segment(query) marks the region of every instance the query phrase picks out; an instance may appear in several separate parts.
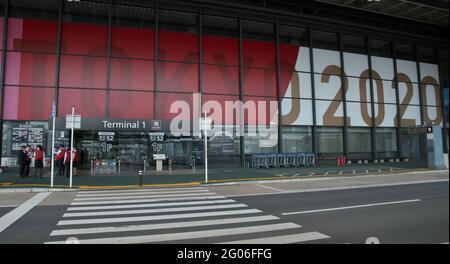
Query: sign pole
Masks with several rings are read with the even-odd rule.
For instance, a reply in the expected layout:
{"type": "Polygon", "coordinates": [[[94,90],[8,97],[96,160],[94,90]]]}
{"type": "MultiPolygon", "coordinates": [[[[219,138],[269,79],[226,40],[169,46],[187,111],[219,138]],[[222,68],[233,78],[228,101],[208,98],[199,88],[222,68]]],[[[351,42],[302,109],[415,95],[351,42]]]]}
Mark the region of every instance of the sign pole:
{"type": "Polygon", "coordinates": [[[72,112],[71,129],[71,147],[70,164],[70,188],[72,188],[73,176],[73,155],[74,151],[73,147],[74,135],[74,127],[75,111],[75,107],[72,107],[72,112]]]}
{"type": "Polygon", "coordinates": [[[208,183],[208,161],[207,144],[207,123],[206,125],[207,112],[205,111],[204,128],[204,145],[205,163],[205,182],[208,183]]]}
{"type": "Polygon", "coordinates": [[[54,172],[55,154],[55,129],[56,111],[56,106],[54,101],[52,111],[53,126],[52,129],[52,138],[51,163],[51,188],[55,187],[54,186],[54,172]]]}

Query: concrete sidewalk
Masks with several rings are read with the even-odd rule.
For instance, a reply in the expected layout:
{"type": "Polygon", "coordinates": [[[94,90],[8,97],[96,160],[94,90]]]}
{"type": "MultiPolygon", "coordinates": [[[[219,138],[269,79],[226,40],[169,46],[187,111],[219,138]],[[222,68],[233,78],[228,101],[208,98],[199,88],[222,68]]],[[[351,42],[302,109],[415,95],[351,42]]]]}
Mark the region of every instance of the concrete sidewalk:
{"type": "MultiPolygon", "coordinates": [[[[235,182],[267,180],[275,180],[320,177],[368,174],[391,173],[396,173],[404,171],[421,170],[426,170],[423,166],[412,163],[386,163],[382,164],[356,164],[343,167],[329,166],[313,167],[291,168],[255,169],[251,168],[234,168],[209,169],[209,184],[235,182]]],[[[73,177],[73,188],[117,188],[138,187],[140,183],[140,179],[137,171],[132,171],[108,174],[95,174],[91,175],[89,171],[83,171],[80,177],[73,177]]],[[[180,170],[168,171],[158,174],[152,172],[148,172],[143,176],[142,180],[144,187],[179,186],[185,186],[200,185],[205,183],[204,171],[200,169],[194,172],[191,170],[180,170]]],[[[0,175],[0,190],[15,188],[49,188],[50,180],[48,171],[42,179],[29,178],[25,179],[19,178],[14,170],[9,172],[5,172],[0,175]]],[[[54,186],[57,190],[66,190],[69,186],[69,179],[64,177],[55,177],[54,186]]]]}

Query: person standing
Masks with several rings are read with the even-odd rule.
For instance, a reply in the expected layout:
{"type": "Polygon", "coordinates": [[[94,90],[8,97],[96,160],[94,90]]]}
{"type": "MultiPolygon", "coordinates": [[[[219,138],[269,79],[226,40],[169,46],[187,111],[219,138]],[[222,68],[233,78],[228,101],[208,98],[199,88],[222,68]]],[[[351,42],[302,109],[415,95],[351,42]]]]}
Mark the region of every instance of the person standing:
{"type": "Polygon", "coordinates": [[[58,170],[57,175],[58,176],[63,176],[64,174],[65,166],[64,168],[64,163],[65,149],[63,145],[60,145],[58,152],[56,154],[55,158],[58,170]]]}
{"type": "Polygon", "coordinates": [[[76,148],[74,148],[73,153],[74,157],[73,158],[73,174],[74,176],[78,176],[78,167],[80,163],[80,161],[79,154],[76,148]]]}
{"type": "Polygon", "coordinates": [[[39,170],[39,178],[42,178],[43,174],[43,166],[44,162],[45,154],[43,150],[41,145],[38,145],[35,152],[34,151],[35,165],[35,169],[34,176],[37,180],[37,175],[39,170]]]}
{"type": "Polygon", "coordinates": [[[71,148],[66,148],[66,149],[63,161],[65,169],[65,173],[67,179],[68,178],[70,177],[70,166],[71,158],[73,161],[73,158],[71,156],[71,148]]]}
{"type": "Polygon", "coordinates": [[[25,153],[26,155],[26,170],[25,175],[27,179],[29,176],[30,168],[33,155],[33,152],[31,148],[29,147],[31,146],[27,146],[26,149],[25,153]]]}
{"type": "Polygon", "coordinates": [[[26,158],[27,160],[26,152],[26,148],[25,146],[21,146],[18,154],[18,158],[17,162],[20,167],[20,170],[19,175],[21,178],[25,178],[26,174],[26,158]]]}

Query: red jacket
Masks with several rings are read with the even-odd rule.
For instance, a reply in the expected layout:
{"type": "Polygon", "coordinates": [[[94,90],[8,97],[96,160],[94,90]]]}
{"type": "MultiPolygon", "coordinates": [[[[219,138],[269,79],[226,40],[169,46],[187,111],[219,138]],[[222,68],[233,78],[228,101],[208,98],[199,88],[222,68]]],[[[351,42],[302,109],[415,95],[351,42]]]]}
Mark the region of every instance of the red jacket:
{"type": "Polygon", "coordinates": [[[35,153],[35,160],[42,161],[44,157],[44,152],[40,150],[36,150],[35,153]]]}
{"type": "Polygon", "coordinates": [[[59,160],[64,159],[65,154],[65,150],[64,149],[60,149],[57,153],[55,158],[57,159],[55,160],[59,160]]]}

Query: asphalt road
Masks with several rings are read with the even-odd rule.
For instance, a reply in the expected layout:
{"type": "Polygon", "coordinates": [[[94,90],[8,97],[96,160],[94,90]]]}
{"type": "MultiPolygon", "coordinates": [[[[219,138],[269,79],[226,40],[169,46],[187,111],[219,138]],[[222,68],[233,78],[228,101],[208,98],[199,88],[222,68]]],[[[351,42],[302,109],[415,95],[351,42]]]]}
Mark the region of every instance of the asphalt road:
{"type": "MultiPolygon", "coordinates": [[[[339,244],[352,243],[364,244],[369,237],[375,237],[382,243],[443,243],[449,241],[449,188],[448,181],[440,182],[301,193],[288,193],[244,196],[224,197],[201,187],[195,188],[107,191],[82,191],[71,194],[54,194],[33,208],[0,233],[0,243],[36,243],[55,242],[64,243],[69,239],[75,238],[82,243],[166,243],[189,244],[218,243],[335,243],[339,244]],[[66,202],[59,202],[64,198],[66,202]]],[[[5,215],[15,208],[0,208],[0,228],[5,215]]]]}
{"type": "Polygon", "coordinates": [[[437,183],[431,183],[369,188],[305,193],[298,193],[241,197],[232,197],[238,201],[244,203],[253,208],[257,208],[269,214],[279,216],[284,220],[302,225],[305,230],[317,230],[329,236],[331,239],[316,241],[320,243],[365,243],[368,238],[375,237],[382,243],[443,243],[449,241],[449,185],[447,181],[437,183]]]}

